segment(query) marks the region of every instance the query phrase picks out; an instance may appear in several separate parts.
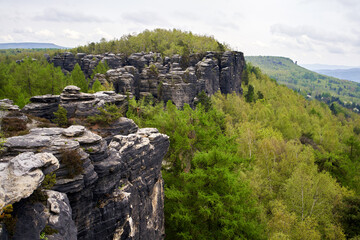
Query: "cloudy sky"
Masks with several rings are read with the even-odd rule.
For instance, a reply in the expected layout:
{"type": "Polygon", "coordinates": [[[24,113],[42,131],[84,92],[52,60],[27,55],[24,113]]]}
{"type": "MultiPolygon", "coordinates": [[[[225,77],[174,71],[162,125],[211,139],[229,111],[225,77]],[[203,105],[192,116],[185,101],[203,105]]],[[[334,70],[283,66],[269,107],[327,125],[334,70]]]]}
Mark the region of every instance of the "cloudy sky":
{"type": "Polygon", "coordinates": [[[179,1],[151,0],[86,0],[64,0],[60,1],[48,0],[0,0],[0,42],[51,42],[62,46],[73,47],[86,44],[93,41],[97,42],[103,37],[107,39],[118,38],[125,34],[138,33],[146,29],[162,28],[169,29],[177,28],[199,34],[211,35],[220,41],[228,43],[233,49],[241,51],[248,55],[260,55],[283,56],[289,57],[301,64],[317,63],[354,66],[360,66],[360,0],[206,0],[183,0],[179,1]]]}

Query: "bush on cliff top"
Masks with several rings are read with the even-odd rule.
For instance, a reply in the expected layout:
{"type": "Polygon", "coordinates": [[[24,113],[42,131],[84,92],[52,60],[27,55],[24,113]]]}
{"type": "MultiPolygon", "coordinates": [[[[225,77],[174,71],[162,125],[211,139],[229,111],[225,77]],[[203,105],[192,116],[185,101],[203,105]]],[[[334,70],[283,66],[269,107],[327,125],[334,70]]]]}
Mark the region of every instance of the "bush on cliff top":
{"type": "Polygon", "coordinates": [[[103,126],[109,125],[117,120],[121,117],[123,116],[122,111],[123,111],[121,107],[118,107],[114,104],[106,104],[104,107],[104,108],[99,107],[98,109],[100,112],[100,113],[93,116],[88,116],[87,119],[88,122],[94,124],[99,124],[103,126]]]}
{"type": "Polygon", "coordinates": [[[197,53],[209,51],[224,51],[230,49],[228,45],[224,43],[220,43],[211,36],[198,35],[190,32],[175,29],[171,30],[161,29],[155,29],[154,31],[146,30],[141,33],[133,35],[125,35],[118,39],[107,41],[103,39],[98,43],[93,42],[85,46],[82,46],[72,49],[73,54],[81,52],[98,54],[99,53],[109,52],[118,53],[124,53],[128,55],[135,52],[155,52],[160,53],[164,56],[170,56],[175,54],[186,55],[193,53],[197,53]]]}

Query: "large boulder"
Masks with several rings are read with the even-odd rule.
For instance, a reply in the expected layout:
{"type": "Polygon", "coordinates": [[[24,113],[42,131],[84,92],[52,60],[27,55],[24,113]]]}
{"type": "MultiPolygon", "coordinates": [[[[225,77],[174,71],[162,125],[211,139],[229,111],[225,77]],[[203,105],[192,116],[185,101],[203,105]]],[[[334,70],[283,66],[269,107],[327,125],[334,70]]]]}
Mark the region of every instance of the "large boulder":
{"type": "Polygon", "coordinates": [[[20,154],[13,158],[4,158],[0,160],[0,209],[9,204],[12,204],[30,196],[40,185],[44,178],[45,174],[52,172],[59,168],[59,161],[52,153],[41,153],[35,154],[32,152],[26,152],[20,154]]]}

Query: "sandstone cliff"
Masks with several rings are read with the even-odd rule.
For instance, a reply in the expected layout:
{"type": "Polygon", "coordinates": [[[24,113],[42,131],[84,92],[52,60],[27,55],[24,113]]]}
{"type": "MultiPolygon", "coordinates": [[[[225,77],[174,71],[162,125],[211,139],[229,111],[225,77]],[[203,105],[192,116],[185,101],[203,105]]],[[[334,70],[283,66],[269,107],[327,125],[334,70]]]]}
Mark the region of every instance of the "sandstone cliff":
{"type": "Polygon", "coordinates": [[[234,92],[242,94],[241,81],[242,72],[245,66],[244,54],[240,52],[208,52],[204,54],[192,54],[186,57],[177,55],[171,57],[163,57],[157,53],[135,53],[128,56],[120,54],[87,55],[83,53],[79,53],[75,56],[70,53],[65,53],[57,56],[50,60],[55,66],[59,66],[66,72],[72,71],[76,63],[78,63],[86,76],[89,77],[96,66],[100,61],[107,63],[111,69],[105,74],[98,74],[96,77],[102,82],[106,80],[113,83],[117,93],[126,94],[127,92],[131,93],[137,98],[151,94],[155,97],[165,102],[171,100],[179,107],[186,103],[193,107],[195,97],[202,91],[209,95],[219,91],[225,94],[234,92]]]}
{"type": "MultiPolygon", "coordinates": [[[[139,129],[130,119],[122,118],[107,129],[92,132],[83,126],[73,125],[67,128],[32,128],[28,134],[8,138],[0,160],[0,209],[9,204],[13,206],[12,217],[16,223],[11,230],[0,223],[0,239],[10,239],[8,234],[13,234],[13,239],[40,239],[40,234],[46,227],[55,231],[45,236],[50,239],[164,239],[164,226],[163,207],[164,201],[163,180],[160,172],[162,160],[168,149],[169,143],[168,137],[151,128],[139,129]],[[56,173],[56,184],[49,190],[43,187],[45,175],[56,173]],[[77,158],[82,170],[78,173],[71,175],[72,169],[68,162],[69,158],[77,158]],[[107,137],[102,138],[98,133],[107,137]]],[[[26,106],[23,111],[31,114],[49,118],[59,104],[65,107],[72,118],[80,118],[96,112],[98,107],[108,102],[122,105],[124,97],[107,91],[94,94],[84,94],[79,92],[77,87],[70,86],[59,96],[37,96],[32,99],[33,103],[26,106]]],[[[1,112],[4,118],[12,111],[19,112],[16,116],[20,119],[26,117],[20,113],[18,108],[11,105],[11,101],[1,101],[2,105],[7,106],[7,111],[1,112]]]]}

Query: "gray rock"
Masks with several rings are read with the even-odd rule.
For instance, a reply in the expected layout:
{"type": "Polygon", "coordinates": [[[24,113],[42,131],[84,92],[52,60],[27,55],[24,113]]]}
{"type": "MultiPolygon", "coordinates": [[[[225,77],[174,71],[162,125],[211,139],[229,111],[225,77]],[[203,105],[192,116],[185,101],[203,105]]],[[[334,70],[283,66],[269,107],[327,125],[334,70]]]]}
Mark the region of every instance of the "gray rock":
{"type": "Polygon", "coordinates": [[[17,213],[17,220],[13,240],[32,239],[40,239],[40,234],[44,229],[46,226],[58,232],[50,235],[45,235],[46,238],[50,240],[61,240],[66,239],[73,240],[77,239],[77,229],[72,217],[72,212],[70,204],[66,194],[54,191],[47,190],[44,194],[48,196],[46,204],[38,202],[33,203],[32,201],[24,200],[17,206],[16,204],[14,207],[17,213]]]}
{"type": "Polygon", "coordinates": [[[68,128],[63,130],[62,134],[67,137],[75,137],[83,135],[86,129],[84,126],[78,125],[73,125],[69,127],[68,128]]]}
{"type": "Polygon", "coordinates": [[[1,223],[0,224],[0,240],[9,240],[8,232],[6,230],[5,224],[1,223]]]}
{"type": "MultiPolygon", "coordinates": [[[[203,90],[206,94],[211,95],[220,90],[223,93],[242,93],[241,82],[242,72],[245,66],[244,53],[232,51],[227,52],[212,52],[192,54],[185,58],[179,55],[162,58],[159,53],[133,53],[127,58],[123,55],[106,54],[98,55],[84,55],[79,63],[86,76],[89,76],[99,61],[107,61],[111,69],[104,75],[97,77],[102,82],[108,81],[113,83],[116,92],[123,94],[130,93],[138,99],[142,97],[151,94],[156,98],[165,101],[172,100],[178,107],[182,107],[186,103],[193,107],[195,97],[203,90]],[[157,72],[153,73],[154,67],[152,65],[156,66],[157,72]]],[[[65,68],[65,59],[72,59],[63,55],[63,68],[65,68]]]]}
{"type": "Polygon", "coordinates": [[[49,153],[41,153],[35,154],[32,152],[25,152],[27,153],[22,153],[8,161],[0,161],[0,209],[7,205],[20,201],[23,198],[30,196],[39,186],[43,180],[45,175],[59,168],[59,163],[56,157],[49,153]]]}
{"type": "Polygon", "coordinates": [[[77,229],[75,224],[72,218],[72,211],[67,195],[63,193],[48,190],[46,193],[48,197],[47,202],[47,207],[50,211],[49,212],[48,225],[54,229],[58,230],[58,233],[52,235],[48,235],[47,238],[50,240],[63,240],[61,239],[76,240],[77,238],[77,229]]]}
{"type": "Polygon", "coordinates": [[[57,102],[46,102],[30,103],[25,106],[24,107],[21,111],[24,113],[30,114],[37,117],[49,119],[55,118],[54,117],[53,113],[57,111],[60,102],[60,98],[59,97],[57,102]]]}
{"type": "Polygon", "coordinates": [[[121,130],[123,135],[113,136],[109,147],[104,139],[81,126],[74,125],[66,129],[60,128],[40,128],[32,129],[28,135],[9,138],[7,142],[8,150],[0,161],[0,173],[4,173],[4,178],[0,180],[0,186],[5,189],[7,195],[15,191],[15,197],[0,196],[0,199],[8,199],[5,204],[13,202],[20,223],[16,226],[16,239],[24,239],[24,236],[29,236],[33,239],[38,239],[40,233],[46,224],[58,230],[57,234],[46,236],[50,239],[164,239],[163,194],[163,184],[161,174],[161,168],[162,160],[169,146],[169,140],[167,136],[159,133],[156,129],[138,129],[132,120],[121,118],[116,126],[111,126],[117,131],[121,130]],[[49,192],[49,198],[46,206],[40,203],[32,203],[25,199],[34,190],[38,187],[44,174],[55,170],[54,165],[51,161],[43,160],[47,156],[56,156],[61,166],[56,171],[56,184],[52,187],[59,193],[49,192]],[[79,154],[83,169],[82,173],[72,178],[67,177],[67,167],[62,161],[62,154],[63,150],[74,150],[79,154]],[[28,171],[31,175],[31,181],[27,179],[26,184],[32,183],[31,190],[26,190],[24,186],[8,176],[7,172],[12,172],[11,176],[28,171]],[[36,152],[41,151],[45,153],[27,153],[21,155],[27,156],[24,161],[16,161],[11,156],[26,150],[36,152]],[[67,194],[69,202],[65,199],[67,194]],[[35,160],[32,156],[38,156],[35,160]]]}

